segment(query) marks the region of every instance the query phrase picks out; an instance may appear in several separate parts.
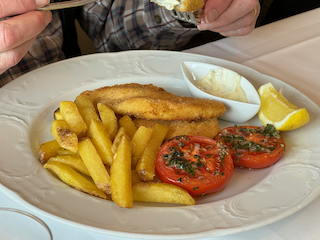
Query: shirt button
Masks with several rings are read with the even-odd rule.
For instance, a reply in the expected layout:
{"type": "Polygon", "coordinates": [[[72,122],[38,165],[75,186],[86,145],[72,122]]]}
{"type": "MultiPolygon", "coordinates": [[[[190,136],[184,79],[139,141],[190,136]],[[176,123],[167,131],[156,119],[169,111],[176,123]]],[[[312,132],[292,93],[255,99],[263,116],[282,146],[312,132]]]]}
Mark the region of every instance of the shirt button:
{"type": "Polygon", "coordinates": [[[159,24],[162,22],[161,19],[162,18],[158,15],[155,15],[154,18],[155,22],[159,24]]]}

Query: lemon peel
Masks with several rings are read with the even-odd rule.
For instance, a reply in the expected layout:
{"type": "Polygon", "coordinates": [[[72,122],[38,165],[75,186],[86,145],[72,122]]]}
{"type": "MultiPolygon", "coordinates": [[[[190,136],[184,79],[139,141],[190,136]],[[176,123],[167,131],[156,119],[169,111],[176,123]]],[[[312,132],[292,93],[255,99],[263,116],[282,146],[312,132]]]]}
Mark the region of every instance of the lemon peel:
{"type": "Polygon", "coordinates": [[[274,125],[277,130],[282,131],[289,131],[294,130],[301,127],[309,122],[310,118],[309,114],[305,108],[299,108],[293,104],[288,101],[282,94],[277,91],[271,83],[268,83],[263,85],[258,89],[258,93],[260,97],[261,101],[261,107],[258,113],[258,116],[263,125],[271,124],[274,125]]]}

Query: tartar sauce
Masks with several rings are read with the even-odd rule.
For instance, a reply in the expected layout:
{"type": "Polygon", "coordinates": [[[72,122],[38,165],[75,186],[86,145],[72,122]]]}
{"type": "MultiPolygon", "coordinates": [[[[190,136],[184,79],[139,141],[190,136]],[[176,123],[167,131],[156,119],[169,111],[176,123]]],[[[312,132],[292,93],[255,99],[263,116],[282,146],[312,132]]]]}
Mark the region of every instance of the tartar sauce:
{"type": "Polygon", "coordinates": [[[248,103],[246,95],[240,85],[241,80],[241,76],[235,72],[224,68],[218,67],[215,72],[211,70],[198,82],[197,87],[202,90],[212,95],[232,100],[248,103]]]}

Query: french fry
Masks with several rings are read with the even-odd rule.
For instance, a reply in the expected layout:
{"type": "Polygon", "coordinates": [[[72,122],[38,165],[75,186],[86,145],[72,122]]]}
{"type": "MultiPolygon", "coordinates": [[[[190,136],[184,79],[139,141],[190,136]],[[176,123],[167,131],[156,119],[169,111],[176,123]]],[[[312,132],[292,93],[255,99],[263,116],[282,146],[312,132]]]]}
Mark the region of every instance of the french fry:
{"type": "Polygon", "coordinates": [[[69,125],[63,120],[54,120],[52,123],[51,128],[51,132],[53,136],[61,147],[69,150],[75,153],[78,149],[78,139],[77,135],[73,132],[69,125]]]}
{"type": "Polygon", "coordinates": [[[189,205],[195,205],[195,199],[184,189],[172,184],[164,183],[146,182],[142,182],[136,184],[132,186],[133,201],[146,202],[170,203],[176,204],[189,205]]]}
{"type": "Polygon", "coordinates": [[[129,137],[132,138],[134,134],[137,130],[137,128],[130,117],[126,115],[122,117],[119,120],[119,128],[124,127],[124,128],[128,134],[129,137]]]}
{"type": "Polygon", "coordinates": [[[53,141],[46,142],[40,145],[39,149],[38,150],[39,158],[41,163],[43,164],[47,162],[50,158],[55,156],[57,155],[57,151],[61,148],[57,141],[55,140],[51,140],[53,141]]]}
{"type": "Polygon", "coordinates": [[[123,136],[120,143],[112,163],[110,171],[111,179],[111,187],[112,199],[118,206],[127,208],[131,208],[133,204],[132,195],[132,189],[131,166],[131,142],[129,138],[125,136],[123,136]]]}
{"type": "Polygon", "coordinates": [[[87,126],[87,128],[89,128],[91,123],[91,120],[94,119],[98,121],[100,121],[100,119],[92,102],[87,96],[83,95],[78,95],[75,101],[75,105],[76,105],[83,119],[87,126]]]}
{"type": "Polygon", "coordinates": [[[111,194],[110,181],[110,176],[107,171],[97,151],[89,138],[85,138],[79,142],[79,153],[90,174],[91,177],[98,188],[107,194],[111,194]]]}
{"type": "Polygon", "coordinates": [[[149,140],[135,168],[138,173],[140,177],[143,181],[152,181],[155,175],[155,159],[157,155],[159,149],[168,131],[168,127],[161,124],[156,124],[151,135],[149,140]]]}
{"type": "Polygon", "coordinates": [[[106,128],[103,122],[99,121],[93,119],[89,128],[89,136],[98,153],[102,160],[105,165],[111,166],[113,158],[113,153],[111,149],[112,147],[112,143],[110,139],[106,128]]]}
{"type": "Polygon", "coordinates": [[[149,140],[153,130],[151,128],[147,128],[143,126],[140,126],[135,133],[132,139],[132,169],[135,169],[135,167],[146,146],[149,140]]]}
{"type": "Polygon", "coordinates": [[[47,161],[50,162],[52,161],[61,162],[73,168],[78,172],[88,176],[90,176],[90,174],[82,159],[78,155],[74,154],[69,154],[71,155],[59,155],[51,158],[47,161]]]}
{"type": "Polygon", "coordinates": [[[110,139],[113,140],[118,130],[118,120],[115,114],[112,109],[111,109],[106,105],[102,103],[97,103],[97,107],[100,117],[101,120],[105,125],[107,129],[110,139]]]}
{"type": "Polygon", "coordinates": [[[125,128],[121,127],[118,130],[118,131],[115,137],[113,142],[112,147],[111,149],[114,154],[116,153],[118,146],[119,145],[122,138],[122,136],[128,136],[126,131],[125,128]]]}
{"type": "Polygon", "coordinates": [[[60,147],[57,151],[57,155],[70,155],[74,154],[80,156],[78,152],[75,153],[71,151],[60,147]]]}
{"type": "Polygon", "coordinates": [[[54,119],[57,120],[63,120],[63,118],[61,114],[60,109],[59,108],[55,110],[54,115],[54,119]]]}
{"type": "Polygon", "coordinates": [[[100,190],[92,183],[80,174],[77,172],[71,167],[61,162],[53,161],[51,161],[46,163],[43,167],[47,169],[49,169],[55,173],[63,182],[76,189],[94,196],[106,199],[107,197],[104,192],[100,190]]]}
{"type": "Polygon", "coordinates": [[[64,120],[68,123],[72,130],[76,133],[79,138],[86,136],[87,128],[87,126],[82,117],[75,103],[70,101],[64,101],[60,102],[60,112],[64,120]]]}
{"type": "Polygon", "coordinates": [[[142,180],[136,171],[137,170],[131,170],[131,174],[132,184],[133,185],[137,183],[142,182],[142,180]]]}

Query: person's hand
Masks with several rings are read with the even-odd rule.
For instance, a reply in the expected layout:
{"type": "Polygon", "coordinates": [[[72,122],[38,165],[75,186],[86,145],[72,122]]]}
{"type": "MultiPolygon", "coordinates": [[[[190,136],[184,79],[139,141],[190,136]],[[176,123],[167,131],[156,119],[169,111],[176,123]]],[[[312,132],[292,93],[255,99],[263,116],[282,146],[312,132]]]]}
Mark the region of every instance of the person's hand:
{"type": "Polygon", "coordinates": [[[36,37],[45,27],[50,22],[52,17],[51,12],[47,11],[36,11],[36,9],[49,3],[49,0],[1,0],[0,5],[0,75],[9,68],[17,64],[26,53],[32,45],[36,37]],[[2,19],[7,17],[12,17],[5,20],[2,19]]]}
{"type": "Polygon", "coordinates": [[[204,11],[201,16],[201,24],[197,26],[199,30],[208,30],[219,33],[224,36],[243,36],[251,33],[255,26],[256,21],[260,12],[260,4],[258,0],[205,0],[204,11]]]}

